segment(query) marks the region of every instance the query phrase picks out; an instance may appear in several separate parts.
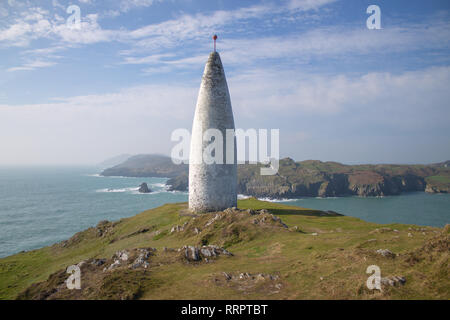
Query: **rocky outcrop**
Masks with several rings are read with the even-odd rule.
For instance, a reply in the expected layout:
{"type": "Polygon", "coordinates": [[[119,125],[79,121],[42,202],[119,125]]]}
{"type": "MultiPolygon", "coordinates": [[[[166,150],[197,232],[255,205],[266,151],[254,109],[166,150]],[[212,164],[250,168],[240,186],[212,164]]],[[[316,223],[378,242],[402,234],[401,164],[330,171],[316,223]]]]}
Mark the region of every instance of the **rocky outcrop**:
{"type": "Polygon", "coordinates": [[[406,278],[402,276],[392,276],[388,277],[384,277],[380,279],[381,284],[385,286],[391,286],[395,287],[397,286],[404,285],[406,282],[406,278]]]}
{"type": "Polygon", "coordinates": [[[187,246],[183,247],[184,253],[184,257],[189,261],[197,261],[206,260],[206,262],[208,258],[216,257],[220,255],[224,255],[231,256],[233,255],[225,249],[214,245],[209,245],[207,246],[198,247],[192,246],[187,246]]]}
{"type": "Polygon", "coordinates": [[[147,183],[143,182],[145,183],[142,183],[139,187],[138,191],[141,193],[150,193],[152,192],[148,187],[147,183]]]}
{"type": "Polygon", "coordinates": [[[375,252],[378,254],[384,257],[391,258],[395,258],[396,256],[396,254],[395,254],[389,250],[387,249],[379,249],[375,252]]]}
{"type": "Polygon", "coordinates": [[[444,186],[434,185],[430,183],[429,183],[426,185],[425,192],[430,193],[450,193],[450,187],[448,186],[444,186]]]}
{"type": "Polygon", "coordinates": [[[167,181],[167,185],[169,186],[169,191],[187,191],[188,189],[188,175],[186,174],[182,174],[182,175],[172,178],[167,181]]]}

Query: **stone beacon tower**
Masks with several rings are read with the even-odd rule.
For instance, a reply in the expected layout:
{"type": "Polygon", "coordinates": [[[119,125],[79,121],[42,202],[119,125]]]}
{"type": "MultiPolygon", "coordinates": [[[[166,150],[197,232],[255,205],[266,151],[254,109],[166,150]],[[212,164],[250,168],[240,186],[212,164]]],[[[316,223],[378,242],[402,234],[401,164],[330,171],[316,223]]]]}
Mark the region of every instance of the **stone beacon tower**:
{"type": "MultiPolygon", "coordinates": [[[[224,71],[219,54],[214,50],[209,56],[204,71],[200,88],[193,123],[189,167],[189,210],[197,212],[205,212],[218,211],[237,206],[237,172],[236,143],[234,134],[230,137],[227,145],[227,129],[235,129],[230,97],[224,71]],[[203,152],[213,139],[203,139],[203,133],[210,128],[221,132],[223,139],[223,143],[216,144],[223,148],[223,163],[214,162],[209,164],[203,161],[203,152]],[[227,160],[227,147],[229,151],[227,160]]],[[[220,152],[214,150],[212,154],[220,157],[220,152]]]]}

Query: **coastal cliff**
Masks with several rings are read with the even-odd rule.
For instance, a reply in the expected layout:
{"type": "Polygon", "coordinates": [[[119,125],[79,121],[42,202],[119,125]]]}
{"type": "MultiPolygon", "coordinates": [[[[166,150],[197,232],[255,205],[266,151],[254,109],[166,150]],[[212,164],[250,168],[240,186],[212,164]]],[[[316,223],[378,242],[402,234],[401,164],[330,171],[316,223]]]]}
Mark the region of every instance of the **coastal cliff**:
{"type": "MultiPolygon", "coordinates": [[[[359,196],[363,197],[397,195],[404,192],[421,191],[433,193],[448,193],[450,189],[450,161],[428,165],[391,165],[387,164],[371,165],[347,165],[335,162],[324,162],[316,160],[301,161],[297,162],[290,158],[281,159],[279,172],[273,176],[260,176],[261,165],[242,164],[238,166],[238,193],[250,196],[276,198],[314,197],[359,196]]],[[[129,176],[138,177],[149,176],[170,178],[167,182],[171,190],[186,191],[188,187],[188,165],[174,165],[170,158],[165,156],[142,155],[133,157],[122,164],[106,170],[101,174],[107,176],[129,176]]]]}
{"type": "Polygon", "coordinates": [[[318,197],[348,196],[352,195],[361,196],[374,196],[397,195],[403,192],[418,191],[424,191],[426,186],[425,177],[435,171],[430,168],[416,168],[412,166],[386,165],[358,165],[350,166],[332,162],[310,161],[296,162],[288,157],[280,161],[280,170],[276,176],[260,176],[257,171],[246,165],[240,166],[239,193],[260,197],[283,198],[289,198],[305,196],[318,197]]]}

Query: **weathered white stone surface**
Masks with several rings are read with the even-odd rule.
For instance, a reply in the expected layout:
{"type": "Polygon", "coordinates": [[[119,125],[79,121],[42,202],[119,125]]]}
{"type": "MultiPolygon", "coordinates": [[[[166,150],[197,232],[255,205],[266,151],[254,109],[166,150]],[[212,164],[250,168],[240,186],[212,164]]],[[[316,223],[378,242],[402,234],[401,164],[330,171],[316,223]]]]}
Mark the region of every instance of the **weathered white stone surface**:
{"type": "Polygon", "coordinates": [[[225,142],[227,129],[235,129],[230,97],[224,71],[220,57],[217,52],[211,52],[206,64],[200,88],[193,122],[189,170],[189,207],[192,211],[203,212],[218,211],[237,206],[237,167],[235,138],[230,139],[228,147],[234,151],[232,155],[233,163],[227,163],[227,146],[225,142]],[[224,139],[223,148],[223,163],[206,164],[203,160],[203,151],[211,142],[203,141],[203,132],[208,129],[216,129],[220,131],[224,139]]]}

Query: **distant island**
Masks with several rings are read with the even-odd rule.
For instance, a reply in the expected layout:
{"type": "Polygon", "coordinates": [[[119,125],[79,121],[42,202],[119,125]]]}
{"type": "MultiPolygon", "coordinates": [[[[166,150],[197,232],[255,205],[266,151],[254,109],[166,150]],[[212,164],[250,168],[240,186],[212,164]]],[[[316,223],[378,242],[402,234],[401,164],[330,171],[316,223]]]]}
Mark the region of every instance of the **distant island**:
{"type": "MultiPolygon", "coordinates": [[[[418,191],[423,191],[431,193],[450,193],[450,161],[426,165],[365,164],[359,165],[347,165],[336,162],[324,162],[317,160],[295,161],[290,158],[280,159],[280,170],[275,176],[260,176],[259,171],[261,164],[242,164],[238,166],[238,193],[255,197],[265,197],[277,199],[286,198],[311,197],[359,196],[363,197],[397,195],[405,192],[418,191]]],[[[103,171],[100,175],[107,176],[146,177],[167,177],[170,190],[187,191],[188,185],[188,165],[175,165],[168,156],[151,154],[149,155],[138,155],[130,157],[125,161],[103,171]]]]}
{"type": "Polygon", "coordinates": [[[115,166],[121,163],[122,163],[131,157],[133,155],[127,154],[123,154],[116,156],[103,161],[96,165],[104,169],[110,167],[115,166]]]}

